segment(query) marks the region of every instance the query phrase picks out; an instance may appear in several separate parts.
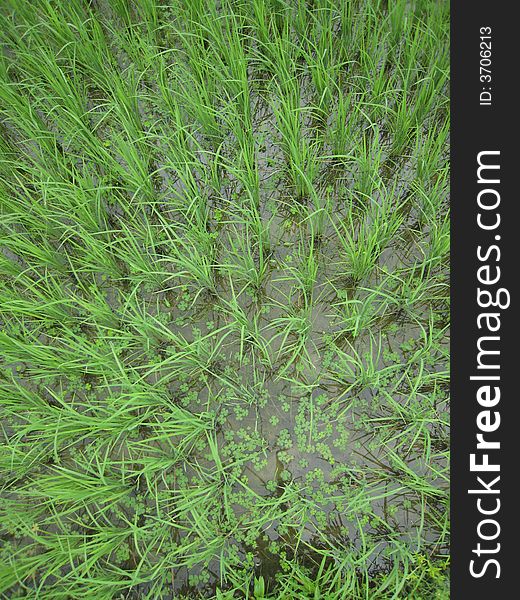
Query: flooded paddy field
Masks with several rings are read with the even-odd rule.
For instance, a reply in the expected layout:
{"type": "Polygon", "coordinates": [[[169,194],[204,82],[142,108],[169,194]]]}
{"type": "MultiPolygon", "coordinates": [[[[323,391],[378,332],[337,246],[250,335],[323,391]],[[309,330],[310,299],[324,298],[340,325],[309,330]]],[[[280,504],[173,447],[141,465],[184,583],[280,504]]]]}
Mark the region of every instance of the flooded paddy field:
{"type": "Polygon", "coordinates": [[[7,0],[1,5],[0,114],[0,598],[193,599],[448,599],[449,539],[449,2],[231,0],[166,2],[7,0]]]}

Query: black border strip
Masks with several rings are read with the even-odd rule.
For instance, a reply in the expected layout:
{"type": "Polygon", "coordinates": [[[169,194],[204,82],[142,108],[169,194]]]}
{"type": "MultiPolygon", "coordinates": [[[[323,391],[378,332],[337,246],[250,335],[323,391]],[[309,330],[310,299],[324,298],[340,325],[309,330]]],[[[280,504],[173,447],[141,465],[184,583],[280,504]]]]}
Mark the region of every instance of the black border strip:
{"type": "MultiPolygon", "coordinates": [[[[452,546],[451,598],[493,599],[517,598],[517,578],[520,574],[517,558],[518,509],[520,501],[516,496],[520,434],[518,407],[520,401],[514,379],[518,371],[516,337],[519,330],[516,314],[516,295],[513,290],[515,274],[520,274],[517,258],[516,207],[520,194],[512,187],[520,169],[515,163],[520,153],[518,146],[518,114],[520,103],[515,93],[518,68],[515,59],[519,54],[515,40],[520,38],[520,32],[513,13],[514,3],[453,0],[451,4],[451,196],[452,210],[451,257],[452,337],[451,345],[452,429],[452,546]],[[494,230],[479,229],[477,196],[483,188],[496,190],[501,202],[496,210],[482,213],[490,222],[500,213],[500,225],[494,230]],[[500,401],[492,408],[479,405],[477,391],[490,381],[469,379],[473,375],[485,376],[499,374],[500,401]],[[483,308],[478,306],[477,287],[495,293],[500,288],[508,289],[512,295],[509,308],[483,308]],[[491,427],[496,425],[499,411],[500,424],[496,430],[485,434],[485,439],[500,442],[500,449],[477,450],[478,414],[489,409],[489,420],[480,422],[491,427]],[[499,363],[499,370],[477,369],[477,340],[484,335],[496,335],[501,339],[483,342],[501,354],[482,357],[487,364],[499,363]],[[491,27],[491,67],[491,82],[481,80],[481,36],[487,33],[484,27],[491,27]],[[484,151],[500,151],[500,155],[480,156],[483,161],[500,164],[499,171],[480,171],[483,178],[492,179],[499,172],[500,183],[477,183],[478,154],[484,151]],[[500,465],[500,472],[470,472],[470,456],[476,452],[476,462],[483,462],[482,454],[488,453],[489,463],[500,465]],[[479,524],[486,519],[496,520],[501,530],[494,540],[479,539],[479,524]],[[494,333],[486,332],[485,320],[481,320],[482,329],[478,329],[478,314],[499,312],[500,330],[494,333]],[[490,271],[481,271],[481,275],[494,279],[500,267],[500,281],[493,285],[479,283],[477,273],[480,266],[490,265],[490,271]],[[491,250],[487,260],[479,260],[476,249],[480,244],[482,257],[493,244],[499,247],[500,257],[497,250],[491,250]],[[480,105],[481,91],[492,91],[491,105],[480,105]],[[478,476],[493,490],[489,493],[469,494],[468,490],[483,489],[478,476]],[[479,497],[481,510],[499,510],[493,515],[483,515],[478,508],[479,497]],[[472,559],[474,573],[482,575],[478,578],[469,573],[472,559]],[[497,475],[501,479],[491,486],[497,475]]],[[[480,524],[480,533],[491,538],[498,530],[494,522],[480,524]]],[[[490,203],[496,192],[487,192],[481,198],[490,203]]]]}

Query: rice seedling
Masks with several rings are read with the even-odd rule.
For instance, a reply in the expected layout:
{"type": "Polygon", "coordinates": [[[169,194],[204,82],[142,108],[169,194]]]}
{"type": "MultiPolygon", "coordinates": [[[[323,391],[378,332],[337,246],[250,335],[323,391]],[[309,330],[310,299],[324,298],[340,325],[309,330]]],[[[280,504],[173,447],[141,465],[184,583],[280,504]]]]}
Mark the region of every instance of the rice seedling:
{"type": "Polygon", "coordinates": [[[0,598],[33,598],[264,599],[354,599],[447,598],[449,559],[449,222],[448,143],[449,3],[430,0],[386,2],[378,0],[256,0],[86,1],[4,0],[0,12],[0,598]]]}

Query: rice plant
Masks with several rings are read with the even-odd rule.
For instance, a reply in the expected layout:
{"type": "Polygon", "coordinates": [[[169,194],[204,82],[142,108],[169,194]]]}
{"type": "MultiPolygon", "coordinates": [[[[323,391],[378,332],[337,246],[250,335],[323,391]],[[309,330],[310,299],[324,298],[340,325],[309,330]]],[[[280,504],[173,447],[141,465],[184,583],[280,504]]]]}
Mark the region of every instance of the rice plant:
{"type": "Polygon", "coordinates": [[[449,2],[429,0],[249,0],[99,0],[4,0],[0,12],[0,598],[191,599],[443,599],[448,597],[449,547],[449,50],[449,2]]]}

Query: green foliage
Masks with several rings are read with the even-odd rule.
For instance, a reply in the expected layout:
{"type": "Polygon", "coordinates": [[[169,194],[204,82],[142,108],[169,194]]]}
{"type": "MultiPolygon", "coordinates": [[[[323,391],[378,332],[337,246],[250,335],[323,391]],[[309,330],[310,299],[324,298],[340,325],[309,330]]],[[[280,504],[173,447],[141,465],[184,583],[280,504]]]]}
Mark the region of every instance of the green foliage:
{"type": "Polygon", "coordinates": [[[448,72],[449,3],[444,1],[316,0],[173,0],[166,2],[123,0],[5,0],[0,7],[0,580],[1,598],[95,598],[303,600],[447,599],[449,531],[449,349],[448,72]]]}

